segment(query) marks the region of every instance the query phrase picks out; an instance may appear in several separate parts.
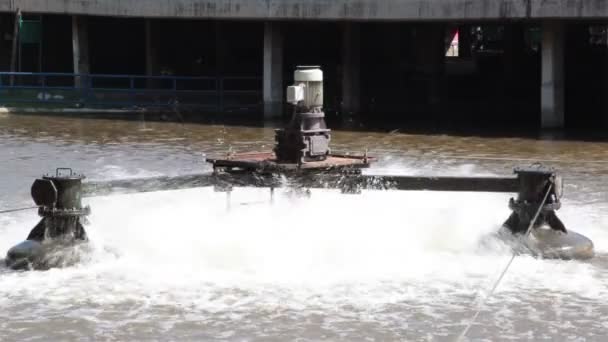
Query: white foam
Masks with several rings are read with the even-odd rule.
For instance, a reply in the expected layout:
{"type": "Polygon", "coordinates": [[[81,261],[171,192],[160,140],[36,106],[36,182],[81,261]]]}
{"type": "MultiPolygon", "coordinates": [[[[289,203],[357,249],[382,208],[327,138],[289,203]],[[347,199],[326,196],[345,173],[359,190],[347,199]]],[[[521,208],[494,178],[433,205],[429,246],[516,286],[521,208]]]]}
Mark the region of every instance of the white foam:
{"type": "MultiPolygon", "coordinates": [[[[323,284],[340,282],[389,280],[412,281],[466,283],[470,276],[482,277],[493,274],[500,266],[508,251],[497,246],[497,251],[479,250],[479,239],[496,230],[510,212],[506,207],[508,196],[496,194],[368,191],[360,195],[343,195],[336,191],[314,190],[311,199],[298,199],[276,196],[274,204],[270,204],[268,190],[240,189],[232,193],[230,213],[226,208],[226,195],[205,188],[198,189],[94,198],[89,201],[93,209],[90,219],[92,223],[87,229],[91,240],[97,251],[89,268],[103,268],[109,262],[118,274],[138,282],[163,283],[187,286],[184,277],[205,281],[230,281],[244,285],[248,283],[323,284]]],[[[537,286],[573,288],[552,278],[579,269],[584,280],[591,277],[589,266],[561,262],[555,263],[522,258],[521,266],[537,286]]],[[[31,215],[24,215],[10,225],[2,240],[4,249],[23,238],[37,219],[31,215]]],[[[607,236],[596,228],[577,229],[598,237],[600,244],[607,236]]],[[[569,216],[563,218],[567,225],[572,225],[574,220],[569,216]]]]}
{"type": "MultiPolygon", "coordinates": [[[[20,273],[0,271],[0,306],[14,306],[24,302],[41,302],[57,310],[81,301],[94,305],[120,305],[134,300],[144,306],[137,319],[150,312],[145,309],[148,305],[176,306],[194,316],[199,310],[224,313],[238,307],[244,310],[275,308],[334,310],[336,306],[346,305],[367,309],[392,304],[426,308],[424,314],[439,321],[447,319],[445,315],[470,307],[475,294],[485,295],[510,257],[509,250],[498,241],[480,247],[480,240],[497,229],[510,213],[507,206],[509,194],[382,191],[366,191],[359,195],[344,195],[332,190],[313,190],[310,199],[288,196],[283,190],[278,191],[271,205],[267,189],[238,188],[231,195],[231,210],[227,210],[226,194],[214,192],[211,188],[195,189],[91,198],[85,201],[92,206],[91,224],[86,228],[94,250],[83,264],[65,269],[20,273]]],[[[597,301],[608,300],[608,282],[601,267],[592,263],[541,260],[519,256],[490,302],[533,301],[538,292],[555,296],[575,296],[597,301]]],[[[607,251],[608,235],[603,226],[607,222],[593,209],[566,204],[560,216],[567,226],[593,239],[599,252],[607,251]]],[[[14,214],[0,229],[0,250],[4,250],[24,239],[37,220],[35,213],[14,214]]],[[[498,310],[496,320],[510,313],[498,310]]]]}

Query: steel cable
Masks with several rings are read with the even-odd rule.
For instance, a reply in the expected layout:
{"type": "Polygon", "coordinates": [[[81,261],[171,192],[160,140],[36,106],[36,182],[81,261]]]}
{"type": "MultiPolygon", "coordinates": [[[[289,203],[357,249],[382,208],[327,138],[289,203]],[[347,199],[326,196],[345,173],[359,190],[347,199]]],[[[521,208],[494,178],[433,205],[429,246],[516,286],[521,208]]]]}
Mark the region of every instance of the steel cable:
{"type": "Polygon", "coordinates": [[[38,206],[29,206],[31,207],[26,207],[11,209],[0,210],[0,214],[8,213],[13,212],[22,211],[32,209],[36,209],[40,207],[38,206]]]}
{"type": "MultiPolygon", "coordinates": [[[[469,330],[476,321],[484,305],[486,300],[491,297],[509,269],[518,253],[514,251],[509,261],[497,280],[488,294],[479,305],[477,310],[465,328],[456,340],[457,342],[461,341],[465,337],[469,330]]],[[[528,238],[532,228],[541,212],[544,205],[547,200],[553,186],[553,182],[551,182],[542,201],[539,206],[526,231],[524,238],[528,238]]]]}

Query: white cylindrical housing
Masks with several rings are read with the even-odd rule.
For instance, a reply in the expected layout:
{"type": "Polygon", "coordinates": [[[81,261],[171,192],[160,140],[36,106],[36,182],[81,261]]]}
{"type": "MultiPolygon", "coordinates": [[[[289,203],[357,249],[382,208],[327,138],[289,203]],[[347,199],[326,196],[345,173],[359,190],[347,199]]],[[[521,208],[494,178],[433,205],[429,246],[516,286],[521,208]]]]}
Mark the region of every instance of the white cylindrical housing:
{"type": "Polygon", "coordinates": [[[294,78],[295,82],[323,82],[323,72],[317,67],[299,67],[294,73],[294,78]]]}
{"type": "Polygon", "coordinates": [[[303,106],[310,108],[319,108],[323,106],[323,71],[318,67],[299,67],[294,73],[294,79],[296,84],[304,84],[304,95],[303,106]]]}

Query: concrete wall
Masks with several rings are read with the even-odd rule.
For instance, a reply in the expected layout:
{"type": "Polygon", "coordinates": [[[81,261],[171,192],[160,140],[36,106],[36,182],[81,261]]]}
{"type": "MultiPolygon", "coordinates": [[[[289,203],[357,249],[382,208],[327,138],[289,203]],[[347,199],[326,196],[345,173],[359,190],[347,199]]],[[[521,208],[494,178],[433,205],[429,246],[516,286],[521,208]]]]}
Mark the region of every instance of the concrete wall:
{"type": "Polygon", "coordinates": [[[564,18],[608,18],[608,0],[130,0],[0,0],[0,11],[14,12],[18,7],[25,13],[52,13],[115,16],[190,18],[266,19],[351,20],[467,20],[511,18],[515,19],[564,18]]]}

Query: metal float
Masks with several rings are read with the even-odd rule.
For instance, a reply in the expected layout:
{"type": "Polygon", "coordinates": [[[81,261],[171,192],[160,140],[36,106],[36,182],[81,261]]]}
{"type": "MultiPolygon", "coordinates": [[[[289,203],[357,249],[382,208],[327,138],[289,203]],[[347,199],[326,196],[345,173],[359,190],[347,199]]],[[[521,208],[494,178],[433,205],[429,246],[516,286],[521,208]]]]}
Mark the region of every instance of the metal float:
{"type": "Polygon", "coordinates": [[[38,208],[38,213],[42,218],[27,236],[26,240],[8,250],[5,262],[8,267],[14,269],[44,269],[52,267],[64,266],[72,261],[77,261],[71,257],[72,247],[76,244],[87,241],[86,231],[83,226],[86,222],[86,218],[90,213],[90,207],[82,205],[82,180],[86,177],[74,173],[70,168],[59,168],[54,175],[47,175],[35,180],[31,188],[31,195],[38,208]]]}

